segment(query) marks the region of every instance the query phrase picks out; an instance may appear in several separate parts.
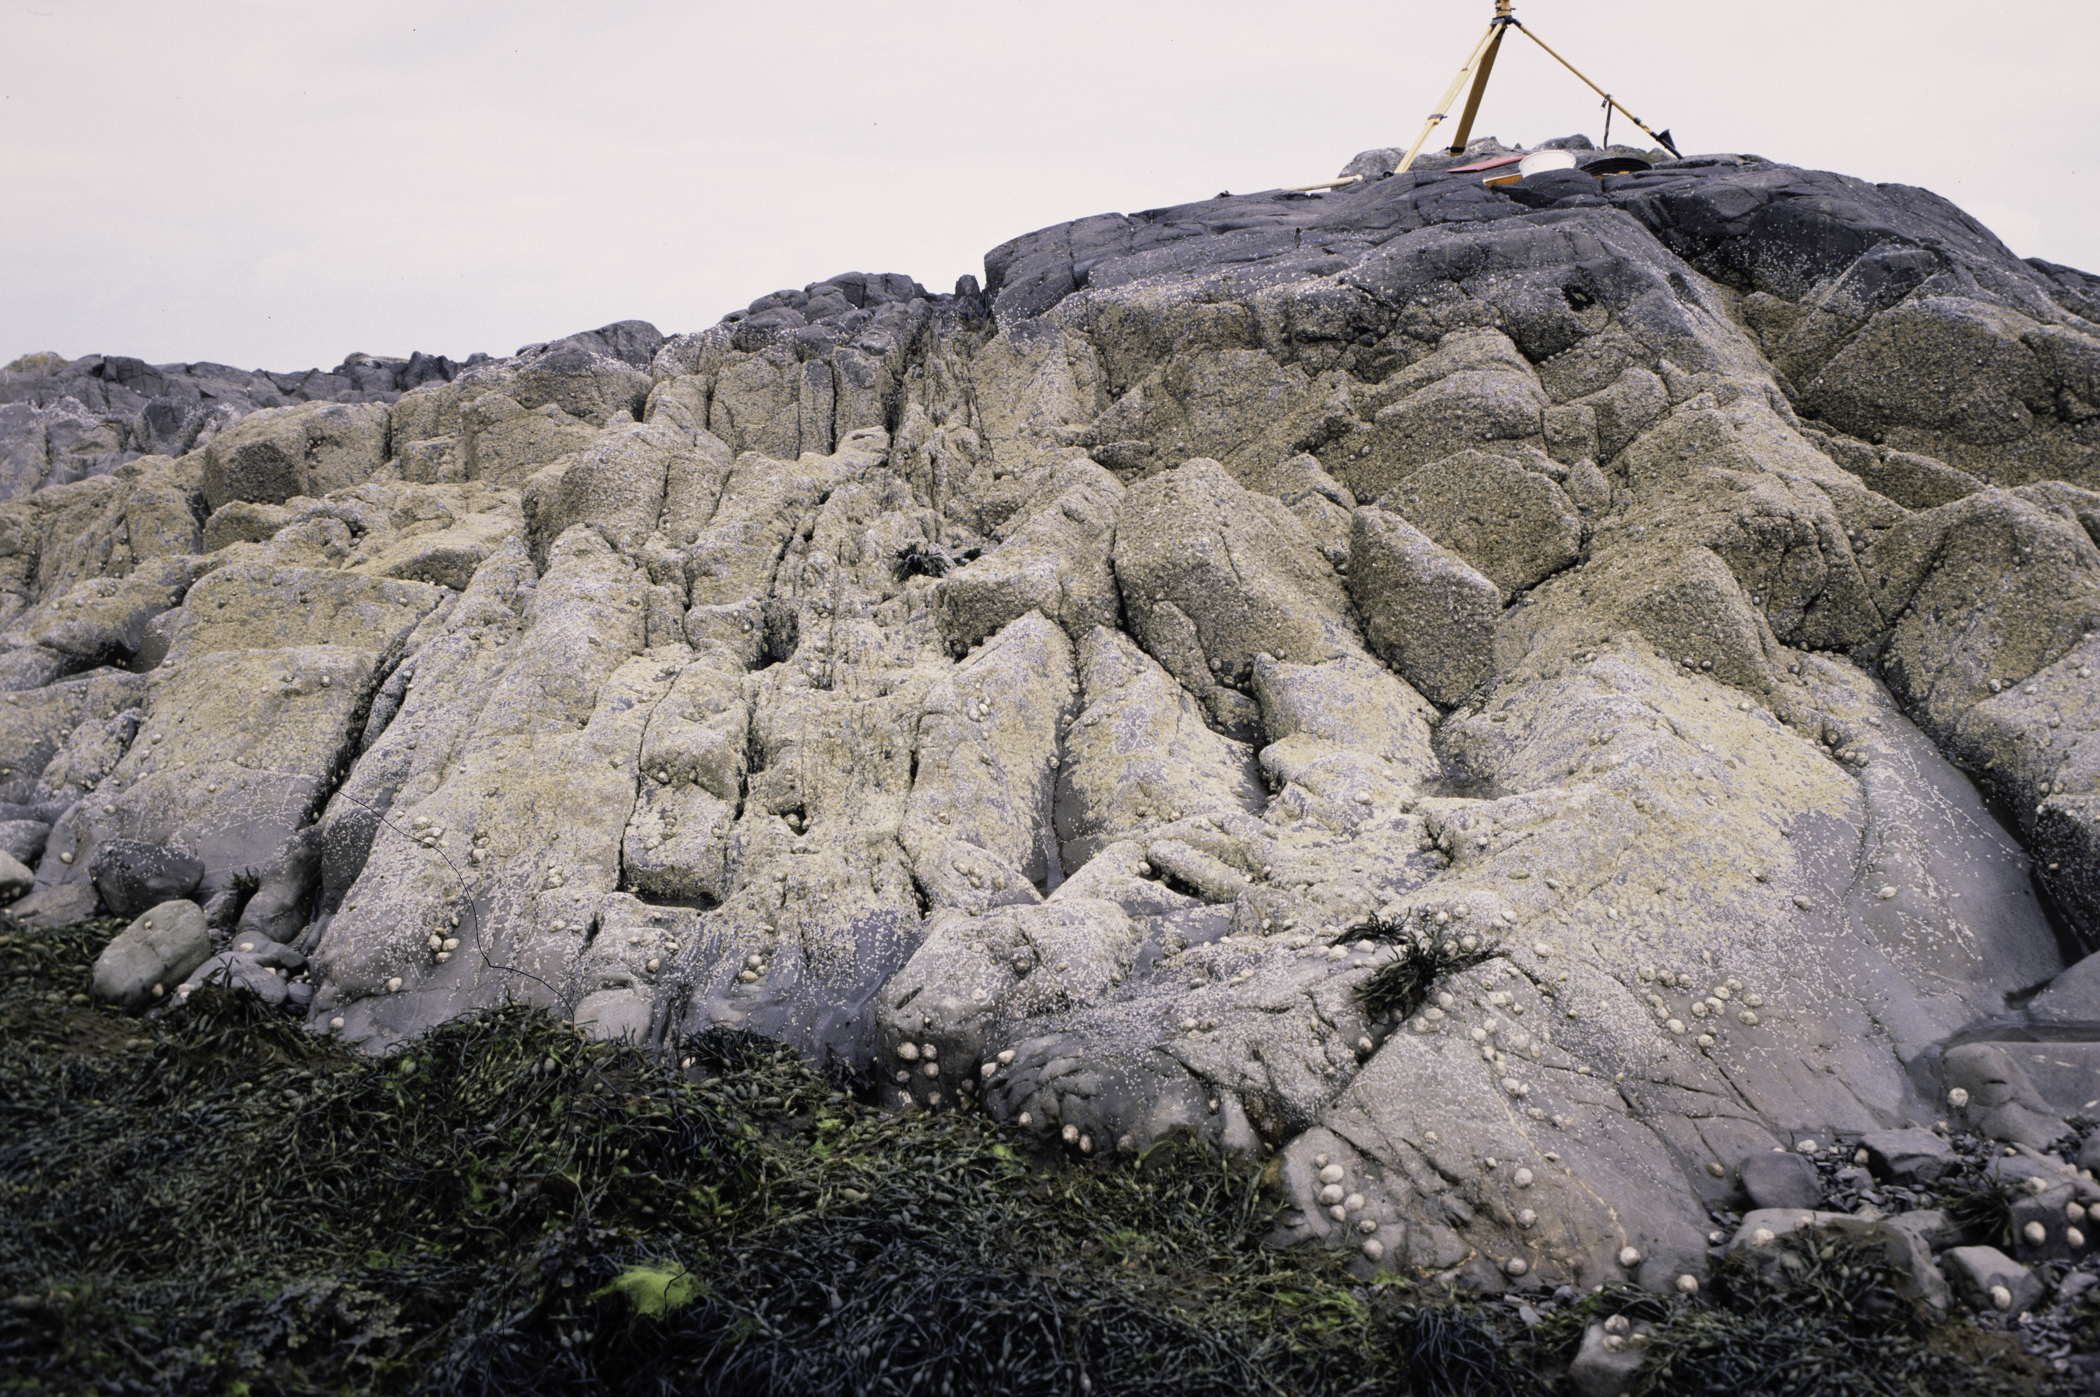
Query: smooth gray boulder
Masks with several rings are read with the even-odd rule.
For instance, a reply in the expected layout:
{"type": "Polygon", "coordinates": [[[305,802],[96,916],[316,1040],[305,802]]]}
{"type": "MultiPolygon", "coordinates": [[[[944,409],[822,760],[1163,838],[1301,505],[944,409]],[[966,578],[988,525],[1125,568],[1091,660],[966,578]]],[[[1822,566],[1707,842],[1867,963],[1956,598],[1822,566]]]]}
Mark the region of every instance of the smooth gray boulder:
{"type": "Polygon", "coordinates": [[[1747,1155],[1736,1168],[1737,1176],[1754,1207],[1760,1209],[1813,1209],[1821,1202],[1823,1193],[1821,1183],[1813,1164],[1803,1156],[1792,1152],[1770,1151],[1747,1155]]]}
{"type": "Polygon", "coordinates": [[[191,902],[176,899],[147,910],[110,941],[95,961],[91,989],[97,998],[130,1010],[148,1007],[169,992],[213,953],[203,910],[191,902]]]}
{"type": "Polygon", "coordinates": [[[41,855],[51,828],[48,822],[28,819],[0,820],[0,851],[23,864],[32,866],[41,855]]]}

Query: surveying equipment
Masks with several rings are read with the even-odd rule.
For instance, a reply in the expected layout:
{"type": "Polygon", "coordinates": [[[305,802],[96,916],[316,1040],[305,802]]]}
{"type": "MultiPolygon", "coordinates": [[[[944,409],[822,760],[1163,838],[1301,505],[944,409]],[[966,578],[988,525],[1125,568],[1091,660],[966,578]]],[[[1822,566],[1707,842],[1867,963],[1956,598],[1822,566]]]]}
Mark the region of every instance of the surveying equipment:
{"type": "Polygon", "coordinates": [[[1478,41],[1439,103],[1439,109],[1429,116],[1422,131],[1396,169],[1396,173],[1408,171],[1438,125],[1447,119],[1449,106],[1470,80],[1472,85],[1449,152],[1456,156],[1464,151],[1503,37],[1510,28],[1518,29],[1605,100],[1607,143],[1611,110],[1616,109],[1664,148],[1681,158],[1668,130],[1655,132],[1519,21],[1512,12],[1513,0],[1496,0],[1495,12],[1485,34],[1478,41]]]}

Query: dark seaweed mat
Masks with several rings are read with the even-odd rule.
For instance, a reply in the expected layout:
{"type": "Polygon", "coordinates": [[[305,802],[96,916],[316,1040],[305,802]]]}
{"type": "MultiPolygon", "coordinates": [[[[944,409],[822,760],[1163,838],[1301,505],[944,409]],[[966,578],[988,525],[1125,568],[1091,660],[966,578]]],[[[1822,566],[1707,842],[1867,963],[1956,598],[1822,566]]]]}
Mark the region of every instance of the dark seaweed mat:
{"type": "Polygon", "coordinates": [[[1524,1311],[1426,1285],[1357,1286],[1335,1255],[1263,1247],[1277,1199],[1262,1176],[1172,1144],[1133,1167],[1029,1154],[1024,1139],[975,1116],[885,1113],[771,1042],[719,1034],[684,1042],[669,1058],[585,1041],[547,1014],[511,1005],[450,1025],[380,1060],[356,1057],[235,995],[209,988],[154,1024],[73,1002],[114,922],[33,933],[0,926],[0,1387],[12,1392],[934,1393],[1543,1393],[1557,1390],[1587,1321],[1628,1307],[1659,1321],[1651,1390],[1741,1393],[2023,1391],[2022,1366],[1962,1325],[1935,1330],[1906,1309],[1862,1301],[1884,1283],[1866,1260],[1816,1261],[1781,1288],[1724,1270],[1715,1305],[1617,1293],[1524,1311]],[[610,1281],[636,1265],[689,1273],[695,1297],[663,1318],[642,1318],[610,1281]],[[1857,1261],[1858,1280],[1826,1282],[1857,1261]]]}

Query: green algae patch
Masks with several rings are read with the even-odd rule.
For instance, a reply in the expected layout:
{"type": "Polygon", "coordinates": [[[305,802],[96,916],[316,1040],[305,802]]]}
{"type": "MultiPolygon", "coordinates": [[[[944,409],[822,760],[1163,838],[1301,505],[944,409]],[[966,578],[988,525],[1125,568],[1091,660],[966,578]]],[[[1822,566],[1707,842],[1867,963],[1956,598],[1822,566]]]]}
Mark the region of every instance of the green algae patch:
{"type": "Polygon", "coordinates": [[[692,1302],[699,1292],[698,1282],[690,1272],[679,1266],[641,1265],[627,1268],[591,1297],[597,1299],[616,1293],[625,1296],[637,1316],[649,1319],[660,1319],[692,1302]]]}

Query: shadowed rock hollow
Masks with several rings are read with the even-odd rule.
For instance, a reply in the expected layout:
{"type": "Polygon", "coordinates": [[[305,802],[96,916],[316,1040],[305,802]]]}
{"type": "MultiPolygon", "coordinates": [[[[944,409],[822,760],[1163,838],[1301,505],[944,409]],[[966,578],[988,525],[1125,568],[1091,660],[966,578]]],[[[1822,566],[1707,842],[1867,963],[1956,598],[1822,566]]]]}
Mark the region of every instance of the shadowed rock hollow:
{"type": "Polygon", "coordinates": [[[1295,1202],[1283,1239],[1358,1249],[1362,1264],[1502,1284],[1670,1283],[1707,1265],[1707,1206],[1772,1146],[1948,1119],[2034,1146],[2091,1117],[2100,1035],[2100,961],[2067,969],[2099,935],[2100,279],[2013,255],[1940,197],[1744,157],[1711,155],[1599,180],[1565,171],[1500,190],[1432,167],[1315,196],[1270,193],[1076,221],[1008,242],[948,296],[897,275],[839,275],[669,340],[635,321],[464,366],[421,359],[275,406],[210,367],[21,361],[0,379],[10,501],[0,505],[0,852],[35,869],[13,912],[41,923],[184,902],[125,944],[126,1003],[220,972],[371,1048],[511,997],[650,1041],[720,1023],[865,1071],[899,1109],[977,1108],[1098,1157],[1189,1131],[1221,1149],[1275,1155],[1295,1202]],[[1391,965],[1439,946],[1447,973],[1394,1008],[1365,990],[1391,965]]]}

